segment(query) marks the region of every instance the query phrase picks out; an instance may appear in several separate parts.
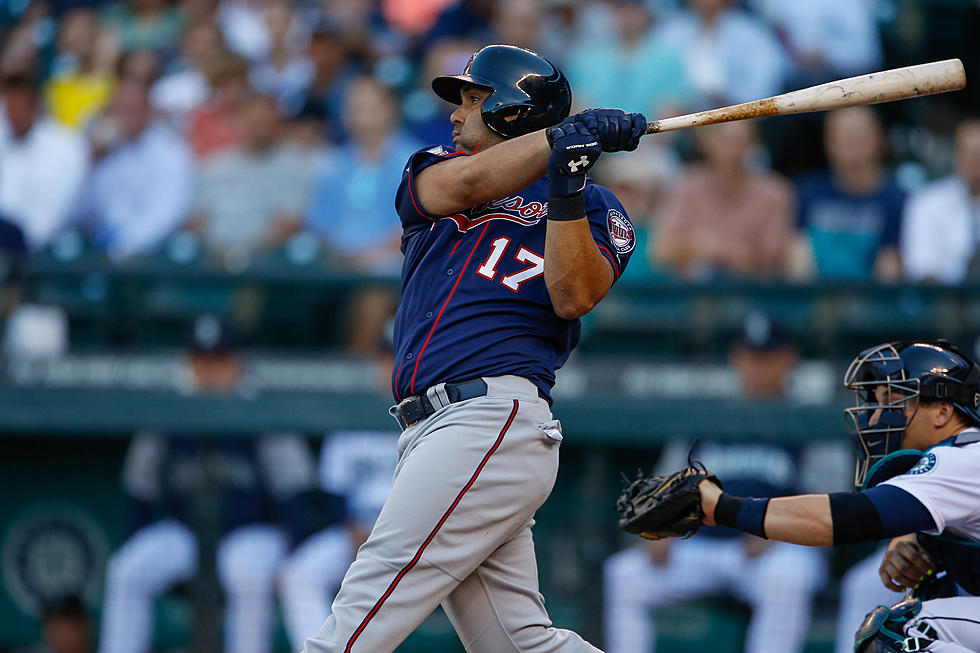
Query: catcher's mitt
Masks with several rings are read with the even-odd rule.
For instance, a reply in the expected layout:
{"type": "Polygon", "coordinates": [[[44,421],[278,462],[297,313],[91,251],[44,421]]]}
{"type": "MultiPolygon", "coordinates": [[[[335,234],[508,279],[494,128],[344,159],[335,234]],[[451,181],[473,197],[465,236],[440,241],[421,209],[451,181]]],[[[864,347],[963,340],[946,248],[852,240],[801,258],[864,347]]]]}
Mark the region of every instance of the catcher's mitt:
{"type": "Polygon", "coordinates": [[[617,500],[616,509],[619,514],[618,524],[621,529],[654,540],[670,537],[688,538],[694,534],[702,524],[704,514],[701,505],[701,496],[698,486],[701,481],[707,479],[721,487],[721,482],[698,461],[689,459],[689,467],[667,476],[645,476],[641,469],[636,479],[629,483],[617,500]]]}

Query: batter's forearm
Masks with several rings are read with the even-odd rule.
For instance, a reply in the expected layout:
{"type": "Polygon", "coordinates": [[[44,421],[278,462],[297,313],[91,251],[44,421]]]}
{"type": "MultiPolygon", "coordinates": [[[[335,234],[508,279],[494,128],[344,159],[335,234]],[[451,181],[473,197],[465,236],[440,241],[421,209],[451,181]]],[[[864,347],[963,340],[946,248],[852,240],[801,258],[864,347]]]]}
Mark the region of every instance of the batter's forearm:
{"type": "Polygon", "coordinates": [[[544,278],[555,312],[564,319],[575,319],[589,312],[605,295],[613,283],[614,277],[611,264],[600,252],[594,240],[587,217],[583,216],[580,220],[558,221],[549,221],[547,225],[544,278]]]}
{"type": "Polygon", "coordinates": [[[543,129],[513,139],[507,140],[469,156],[457,156],[427,168],[418,174],[415,184],[419,200],[424,210],[433,215],[447,215],[468,209],[476,205],[512,195],[532,184],[547,173],[547,158],[551,151],[543,129]]]}

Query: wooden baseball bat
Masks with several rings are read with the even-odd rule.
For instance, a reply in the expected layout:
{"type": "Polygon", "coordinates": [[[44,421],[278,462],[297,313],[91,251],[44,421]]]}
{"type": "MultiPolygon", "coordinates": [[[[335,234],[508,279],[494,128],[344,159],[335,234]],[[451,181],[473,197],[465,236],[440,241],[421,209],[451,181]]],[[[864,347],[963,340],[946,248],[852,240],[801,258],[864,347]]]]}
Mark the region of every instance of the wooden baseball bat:
{"type": "Polygon", "coordinates": [[[963,89],[966,83],[963,65],[959,58],[887,70],[834,81],[750,102],[649,122],[645,135],[704,125],[776,115],[784,115],[838,109],[848,107],[881,103],[963,89]]]}

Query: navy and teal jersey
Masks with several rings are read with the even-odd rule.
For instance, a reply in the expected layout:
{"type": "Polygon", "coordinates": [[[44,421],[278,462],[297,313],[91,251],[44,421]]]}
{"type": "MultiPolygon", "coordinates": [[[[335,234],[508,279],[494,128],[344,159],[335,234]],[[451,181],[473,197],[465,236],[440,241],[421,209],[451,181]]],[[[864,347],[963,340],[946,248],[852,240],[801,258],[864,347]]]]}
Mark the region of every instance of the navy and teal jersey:
{"type": "Polygon", "coordinates": [[[898,246],[900,235],[905,194],[892,182],[887,180],[875,192],[858,195],[842,189],[830,173],[821,173],[803,179],[798,184],[799,212],[797,218],[797,228],[808,236],[811,242],[818,276],[822,278],[845,279],[872,279],[876,256],[884,248],[898,246]]]}

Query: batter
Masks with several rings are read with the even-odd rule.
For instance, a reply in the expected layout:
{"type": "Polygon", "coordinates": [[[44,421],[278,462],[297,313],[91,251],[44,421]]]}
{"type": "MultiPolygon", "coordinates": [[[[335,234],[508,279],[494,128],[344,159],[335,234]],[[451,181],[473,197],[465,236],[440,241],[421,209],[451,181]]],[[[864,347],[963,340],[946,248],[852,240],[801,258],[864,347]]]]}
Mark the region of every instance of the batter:
{"type": "Polygon", "coordinates": [[[366,543],[359,549],[320,632],[305,642],[305,653],[392,651],[441,603],[468,652],[590,652],[598,650],[573,632],[552,627],[539,592],[531,529],[535,512],[548,496],[555,481],[562,430],[550,411],[550,393],[556,373],[580,338],[579,317],[594,308],[621,274],[635,246],[634,230],[622,206],[609,190],[590,183],[585,174],[603,152],[635,149],[647,123],[643,115],[596,109],[568,118],[572,95],[564,75],[551,63],[528,50],[495,44],[474,54],[461,75],[435,78],[432,89],[441,97],[460,106],[452,113],[454,152],[437,147],[418,152],[408,161],[395,202],[403,227],[402,293],[395,324],[394,405],[391,411],[403,430],[398,443],[399,457],[391,493],[366,543]]]}

